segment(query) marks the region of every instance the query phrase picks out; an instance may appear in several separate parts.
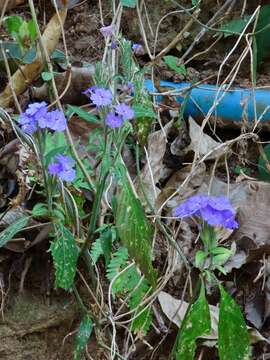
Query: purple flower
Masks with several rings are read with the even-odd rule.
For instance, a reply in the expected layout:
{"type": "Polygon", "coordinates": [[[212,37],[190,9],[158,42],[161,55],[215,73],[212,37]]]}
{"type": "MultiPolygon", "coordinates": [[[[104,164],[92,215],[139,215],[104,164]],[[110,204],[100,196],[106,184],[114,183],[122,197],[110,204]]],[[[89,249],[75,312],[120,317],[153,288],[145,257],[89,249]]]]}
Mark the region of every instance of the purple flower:
{"type": "Polygon", "coordinates": [[[222,226],[226,228],[231,229],[238,228],[239,225],[235,219],[236,212],[230,203],[228,198],[224,196],[209,196],[204,194],[200,194],[191,197],[181,204],[175,208],[173,214],[177,217],[181,218],[194,215],[200,217],[210,225],[215,226],[222,226]]]}
{"type": "Polygon", "coordinates": [[[113,113],[108,113],[105,120],[106,125],[107,125],[111,128],[116,128],[121,127],[124,122],[124,120],[123,118],[118,116],[113,113]]]}
{"type": "Polygon", "coordinates": [[[144,54],[144,50],[142,45],[140,44],[134,43],[132,46],[132,48],[133,52],[137,55],[142,55],[144,54]]]}
{"type": "Polygon", "coordinates": [[[75,161],[71,158],[69,156],[65,156],[61,154],[59,154],[55,156],[56,162],[52,163],[49,164],[48,169],[50,174],[58,176],[62,181],[72,182],[75,179],[76,175],[75,169],[73,169],[74,164],[75,166],[75,161]]]}
{"type": "Polygon", "coordinates": [[[111,49],[114,50],[118,48],[118,42],[114,40],[111,42],[111,49]]]}
{"type": "Polygon", "coordinates": [[[128,105],[124,103],[120,103],[122,104],[117,105],[114,107],[117,114],[123,118],[123,120],[129,120],[133,119],[135,114],[134,115],[134,110],[128,105]]]}
{"type": "Polygon", "coordinates": [[[25,112],[20,115],[19,118],[19,123],[21,126],[23,131],[28,134],[31,134],[37,131],[39,125],[39,121],[43,122],[46,118],[48,113],[47,110],[47,104],[44,102],[37,102],[35,103],[29,104],[25,112]]]}
{"type": "Polygon", "coordinates": [[[108,37],[112,36],[114,33],[116,29],[116,25],[115,24],[111,24],[113,25],[105,26],[100,28],[100,31],[105,38],[108,37]]]}
{"type": "MultiPolygon", "coordinates": [[[[61,111],[57,109],[48,113],[46,127],[47,127],[52,130],[57,131],[64,131],[67,127],[67,121],[62,111],[61,111]]],[[[39,122],[40,128],[41,126],[39,122]]]]}
{"type": "Polygon", "coordinates": [[[40,102],[33,103],[28,105],[28,107],[25,112],[28,116],[35,117],[38,121],[38,118],[45,116],[46,116],[47,112],[47,105],[45,101],[38,103],[40,102]]]}
{"type": "Polygon", "coordinates": [[[29,116],[24,113],[22,113],[19,117],[19,123],[21,127],[24,132],[30,135],[34,133],[37,129],[37,123],[34,118],[33,118],[29,116]]]}
{"type": "Polygon", "coordinates": [[[40,103],[35,103],[29,104],[25,112],[20,115],[19,119],[19,123],[21,126],[23,131],[29,134],[32,134],[39,129],[43,129],[47,128],[51,130],[58,131],[63,131],[67,128],[67,123],[66,119],[64,115],[60,110],[55,110],[48,113],[47,105],[44,101],[40,103]]]}
{"type": "Polygon", "coordinates": [[[92,101],[97,107],[101,107],[111,105],[113,97],[111,91],[108,89],[102,88],[98,88],[95,86],[94,86],[83,92],[83,93],[89,96],[92,101]]]}

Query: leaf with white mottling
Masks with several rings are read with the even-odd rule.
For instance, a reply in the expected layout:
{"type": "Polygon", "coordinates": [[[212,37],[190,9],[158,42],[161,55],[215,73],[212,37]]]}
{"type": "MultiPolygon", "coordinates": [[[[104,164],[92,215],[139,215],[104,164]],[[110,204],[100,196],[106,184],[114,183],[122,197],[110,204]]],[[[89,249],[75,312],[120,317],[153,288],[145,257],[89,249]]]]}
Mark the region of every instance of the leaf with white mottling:
{"type": "Polygon", "coordinates": [[[73,355],[73,360],[79,360],[81,359],[81,355],[85,348],[90,337],[92,333],[93,328],[93,324],[92,320],[89,315],[85,315],[80,324],[77,335],[76,336],[75,349],[73,355]]]}
{"type": "Polygon", "coordinates": [[[152,229],[146,217],[142,206],[139,200],[135,196],[127,180],[123,180],[125,182],[118,199],[116,212],[115,216],[117,229],[121,240],[128,249],[128,253],[132,257],[151,285],[154,286],[156,282],[156,272],[153,267],[152,262],[152,250],[151,245],[152,233],[152,229]]]}
{"type": "Polygon", "coordinates": [[[239,306],[225,291],[221,286],[220,288],[221,296],[220,311],[219,315],[218,332],[218,347],[220,360],[246,360],[250,359],[249,335],[248,331],[243,315],[239,306]]]}
{"type": "Polygon", "coordinates": [[[175,347],[175,354],[177,360],[193,360],[194,358],[196,347],[196,342],[197,338],[210,333],[211,329],[211,323],[209,307],[205,295],[205,290],[203,284],[201,286],[200,294],[196,302],[191,305],[186,314],[181,327],[177,336],[175,347]]]}
{"type": "Polygon", "coordinates": [[[56,271],[56,286],[67,290],[70,289],[73,283],[76,272],[77,258],[78,260],[79,250],[76,244],[74,237],[70,231],[61,224],[58,228],[58,230],[54,240],[51,244],[50,249],[53,258],[56,271]]]}

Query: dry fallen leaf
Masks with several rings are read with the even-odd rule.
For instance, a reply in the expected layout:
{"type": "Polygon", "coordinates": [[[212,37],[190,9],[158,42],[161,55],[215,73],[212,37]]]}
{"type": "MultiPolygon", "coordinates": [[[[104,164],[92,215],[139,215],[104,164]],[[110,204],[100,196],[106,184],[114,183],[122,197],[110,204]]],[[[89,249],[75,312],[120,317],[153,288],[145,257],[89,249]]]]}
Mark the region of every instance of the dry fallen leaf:
{"type": "MultiPolygon", "coordinates": [[[[16,95],[22,94],[28,87],[38,76],[42,70],[44,65],[43,63],[41,50],[38,45],[36,58],[33,63],[22,66],[13,74],[8,84],[0,95],[0,107],[6,108],[12,104],[13,99],[12,90],[12,85],[14,91],[16,95]]],[[[57,13],[51,19],[48,24],[42,36],[42,41],[49,55],[55,48],[58,42],[61,35],[61,27],[57,13]]],[[[68,10],[64,9],[59,12],[62,24],[64,23],[66,16],[68,10]]]]}
{"type": "MultiPolygon", "coordinates": [[[[160,191],[156,185],[160,179],[162,175],[163,163],[163,159],[165,154],[167,142],[167,136],[173,124],[173,121],[170,121],[164,128],[149,135],[148,140],[148,144],[147,148],[148,158],[141,173],[141,180],[144,190],[148,197],[148,199],[154,208],[156,199],[160,191]]],[[[140,187],[138,187],[138,195],[143,199],[142,195],[140,196],[140,187]]]]}
{"type": "MultiPolygon", "coordinates": [[[[63,103],[67,103],[75,105],[80,105],[84,104],[89,103],[89,98],[88,100],[86,96],[82,96],[82,92],[88,88],[92,85],[92,78],[95,70],[94,66],[85,68],[73,67],[69,70],[63,73],[55,74],[55,80],[57,89],[60,95],[64,91],[70,76],[70,84],[67,90],[61,100],[63,103]]],[[[47,101],[51,100],[49,98],[48,84],[46,82],[44,85],[38,88],[34,87],[32,91],[34,98],[35,98],[41,101],[43,100],[47,101]]]]}
{"type": "Polygon", "coordinates": [[[191,141],[188,147],[184,149],[184,153],[188,153],[190,151],[194,151],[200,158],[210,153],[205,160],[212,160],[221,157],[229,148],[225,146],[217,149],[222,143],[216,141],[211,137],[202,131],[202,128],[195,121],[192,117],[189,117],[189,134],[191,141]]]}

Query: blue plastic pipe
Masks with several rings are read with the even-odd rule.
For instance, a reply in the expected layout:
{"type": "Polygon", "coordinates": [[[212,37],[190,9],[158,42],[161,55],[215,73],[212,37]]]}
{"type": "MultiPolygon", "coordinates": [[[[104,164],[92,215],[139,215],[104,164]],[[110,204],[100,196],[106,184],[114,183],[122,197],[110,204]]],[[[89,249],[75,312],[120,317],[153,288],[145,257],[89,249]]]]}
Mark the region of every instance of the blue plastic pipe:
{"type": "MultiPolygon", "coordinates": [[[[204,119],[215,102],[216,105],[211,115],[226,121],[241,122],[246,118],[249,122],[253,122],[257,118],[263,123],[270,121],[270,89],[252,89],[234,88],[233,90],[225,91],[213,85],[200,85],[191,89],[190,92],[186,90],[193,85],[190,83],[174,83],[165,81],[161,81],[159,86],[167,89],[165,90],[175,89],[175,92],[181,95],[176,95],[176,102],[183,103],[186,96],[188,96],[184,111],[185,116],[191,116],[195,119],[204,119]]],[[[157,92],[151,80],[146,80],[146,88],[151,92],[157,92]]],[[[162,100],[161,96],[157,96],[158,101],[162,100]]]]}

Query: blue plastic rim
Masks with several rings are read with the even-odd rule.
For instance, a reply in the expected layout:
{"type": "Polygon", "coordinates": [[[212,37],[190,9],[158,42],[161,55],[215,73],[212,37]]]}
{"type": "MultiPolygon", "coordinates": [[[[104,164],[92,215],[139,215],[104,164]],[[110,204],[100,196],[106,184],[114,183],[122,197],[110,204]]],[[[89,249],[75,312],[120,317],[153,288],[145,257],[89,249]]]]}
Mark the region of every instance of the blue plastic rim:
{"type": "MultiPolygon", "coordinates": [[[[177,102],[182,103],[187,95],[188,97],[184,113],[185,116],[191,116],[194,118],[205,118],[214,103],[217,104],[212,112],[212,116],[217,116],[227,121],[240,122],[245,119],[252,123],[256,119],[264,123],[270,121],[270,89],[250,89],[234,88],[233,90],[225,91],[213,85],[207,85],[203,84],[193,88],[189,91],[184,91],[193,86],[191,83],[174,83],[166,81],[161,81],[160,86],[162,87],[175,89],[176,94],[177,93],[183,92],[183,95],[176,95],[177,102]]],[[[151,80],[146,80],[145,85],[150,92],[157,92],[151,80]]],[[[158,102],[162,98],[158,96],[158,102]]]]}

